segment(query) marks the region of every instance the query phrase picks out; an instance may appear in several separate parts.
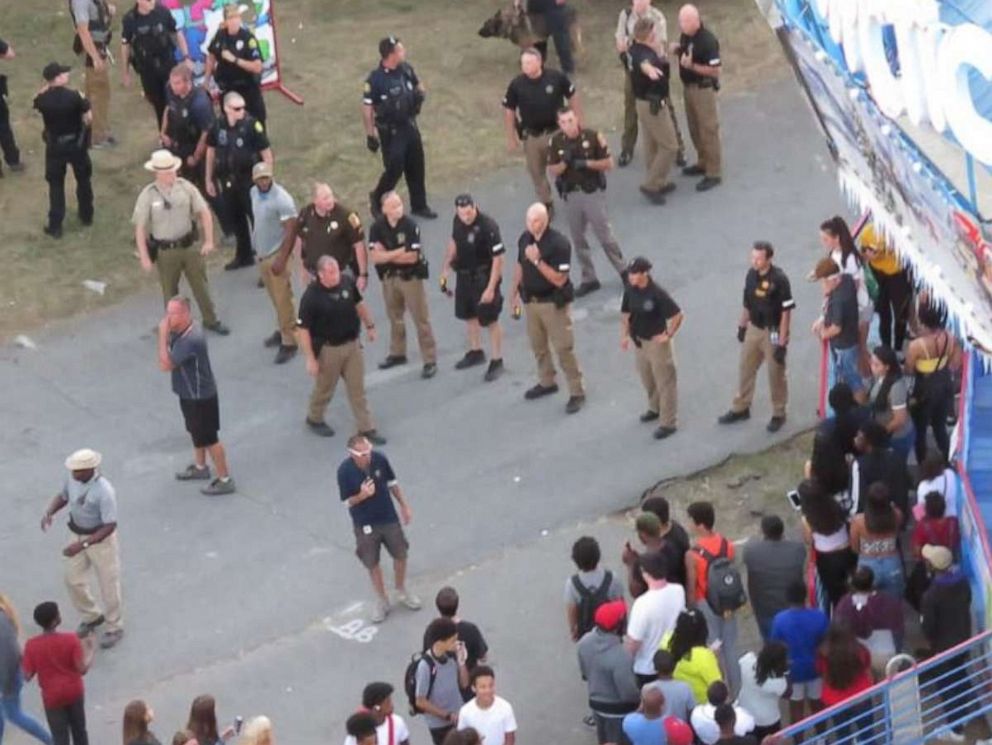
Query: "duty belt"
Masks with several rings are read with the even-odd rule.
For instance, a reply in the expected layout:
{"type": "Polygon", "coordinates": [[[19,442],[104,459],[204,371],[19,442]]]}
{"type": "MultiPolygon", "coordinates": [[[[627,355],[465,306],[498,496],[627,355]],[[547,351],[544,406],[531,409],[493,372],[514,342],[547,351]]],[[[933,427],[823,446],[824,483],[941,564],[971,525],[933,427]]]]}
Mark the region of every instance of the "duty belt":
{"type": "Polygon", "coordinates": [[[556,127],[552,126],[542,128],[522,128],[522,131],[525,136],[532,137],[538,137],[550,134],[555,131],[556,127]]]}
{"type": "Polygon", "coordinates": [[[161,241],[153,238],[156,244],[157,250],[166,250],[178,248],[187,248],[191,246],[195,239],[195,231],[190,231],[190,232],[178,239],[170,241],[161,241]]]}
{"type": "Polygon", "coordinates": [[[700,81],[683,83],[686,85],[695,86],[701,88],[711,88],[718,89],[718,85],[715,80],[709,79],[700,81]]]}

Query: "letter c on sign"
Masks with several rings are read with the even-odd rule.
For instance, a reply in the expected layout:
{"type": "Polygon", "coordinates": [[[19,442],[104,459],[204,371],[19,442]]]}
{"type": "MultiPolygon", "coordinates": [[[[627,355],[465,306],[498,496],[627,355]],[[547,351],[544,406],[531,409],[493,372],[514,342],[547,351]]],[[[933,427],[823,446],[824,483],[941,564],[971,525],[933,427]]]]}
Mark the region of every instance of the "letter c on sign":
{"type": "Polygon", "coordinates": [[[992,165],[992,122],[976,110],[969,87],[969,74],[972,67],[992,83],[992,35],[974,24],[963,24],[950,30],[941,42],[938,55],[938,72],[944,94],[944,108],[948,123],[961,145],[983,164],[992,165]]]}
{"type": "MultiPolygon", "coordinates": [[[[871,84],[871,94],[884,114],[890,118],[895,119],[903,113],[905,107],[901,81],[893,75],[886,56],[883,37],[883,27],[884,21],[880,15],[863,6],[858,27],[858,33],[865,72],[871,84]]],[[[847,49],[847,39],[845,39],[845,52],[847,49]]]]}

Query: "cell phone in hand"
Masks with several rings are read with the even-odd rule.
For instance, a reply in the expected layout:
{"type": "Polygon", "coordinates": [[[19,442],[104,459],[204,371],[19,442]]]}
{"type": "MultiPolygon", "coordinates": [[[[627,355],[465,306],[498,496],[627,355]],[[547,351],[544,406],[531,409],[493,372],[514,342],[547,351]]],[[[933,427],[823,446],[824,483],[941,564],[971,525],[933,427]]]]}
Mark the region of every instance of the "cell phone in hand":
{"type": "Polygon", "coordinates": [[[799,492],[796,490],[790,490],[786,495],[787,499],[794,510],[798,511],[801,510],[801,502],[799,492]]]}

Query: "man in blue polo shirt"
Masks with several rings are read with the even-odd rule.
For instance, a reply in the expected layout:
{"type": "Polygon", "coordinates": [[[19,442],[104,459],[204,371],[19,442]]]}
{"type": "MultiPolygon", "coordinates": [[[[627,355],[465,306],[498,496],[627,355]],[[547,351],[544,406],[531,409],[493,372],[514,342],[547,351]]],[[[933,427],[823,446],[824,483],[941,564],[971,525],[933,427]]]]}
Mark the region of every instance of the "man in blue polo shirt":
{"type": "Polygon", "coordinates": [[[347,446],[350,457],[340,464],[337,476],[341,500],[348,507],[353,521],[356,540],[356,555],[369,572],[378,600],[371,618],[373,623],[381,623],[389,612],[390,606],[379,561],[381,546],[385,545],[394,562],[395,584],[398,602],[413,610],[421,608],[420,599],[405,590],[405,581],[408,544],[401,524],[408,525],[413,517],[409,505],[401,491],[394,472],[388,460],[383,454],[373,451],[369,439],[363,435],[355,435],[349,439],[347,446]],[[393,503],[394,498],[399,505],[399,516],[393,503]]]}

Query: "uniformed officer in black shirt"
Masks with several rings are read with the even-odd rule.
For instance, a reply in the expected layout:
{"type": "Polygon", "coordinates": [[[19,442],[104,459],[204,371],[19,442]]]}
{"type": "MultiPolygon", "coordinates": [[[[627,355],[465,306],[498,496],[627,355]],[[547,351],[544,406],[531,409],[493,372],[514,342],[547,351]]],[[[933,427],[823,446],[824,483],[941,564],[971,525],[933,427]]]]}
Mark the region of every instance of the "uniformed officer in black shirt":
{"type": "Polygon", "coordinates": [[[251,172],[255,163],[262,161],[273,164],[273,156],[263,123],[245,112],[245,102],[241,95],[233,91],[226,94],[223,101],[223,115],[216,121],[207,138],[206,173],[206,190],[211,197],[221,197],[237,241],[236,256],[224,268],[230,270],[252,265],[254,261],[251,239],[252,212],[250,194],[252,184],[251,172]]]}
{"type": "Polygon", "coordinates": [[[375,323],[361,294],[351,277],[342,274],[336,260],[326,254],[317,261],[317,280],[309,284],[301,299],[298,320],[299,345],[303,351],[308,374],[315,379],[306,420],[309,429],[320,436],[331,437],[335,432],[325,421],[324,416],[339,379],[344,379],[350,407],[359,433],[367,437],[372,444],[381,445],[386,442],[376,432],[368,406],[364,384],[364,357],[359,338],[363,323],[370,343],[376,339],[375,323]]]}
{"type": "Polygon", "coordinates": [[[422,251],[419,226],[405,213],[402,198],[394,191],[385,194],[382,201],[383,214],[372,224],[369,234],[369,256],[382,283],[384,300],[391,327],[390,350],[385,360],[378,365],[381,370],[407,363],[404,313],[408,310],[414,320],[423,363],[422,377],[428,379],[437,373],[437,355],[436,344],[431,325],[424,280],[428,278],[428,263],[422,251]]]}
{"type": "MultiPolygon", "coordinates": [[[[9,111],[6,100],[7,94],[7,76],[0,73],[0,149],[3,153],[3,157],[11,171],[18,172],[24,168],[12,129],[10,125],[9,111]]],[[[0,59],[9,60],[15,58],[15,53],[12,47],[2,39],[0,39],[0,59]]],[[[2,167],[0,169],[0,178],[3,174],[2,167]]]]}
{"type": "Polygon", "coordinates": [[[241,6],[237,1],[224,6],[224,20],[207,49],[204,86],[209,88],[209,81],[213,79],[223,96],[232,91],[239,93],[245,101],[248,112],[264,125],[268,119],[261,87],[261,77],[263,70],[263,61],[260,47],[253,33],[242,24],[241,6]]]}
{"type": "Polygon", "coordinates": [[[519,318],[522,300],[526,311],[527,331],[538,369],[539,382],[525,392],[525,400],[534,400],[557,392],[556,373],[551,357],[552,346],[567,380],[570,395],[565,409],[568,414],[579,412],[585,401],[583,380],[574,351],[574,337],[570,310],[574,292],[569,278],[571,249],[568,239],[549,225],[550,219],[544,204],[536,203],[527,208],[526,229],[518,240],[518,258],[511,283],[510,298],[514,316],[519,318]]]}
{"type": "Polygon", "coordinates": [[[686,115],[692,140],[697,152],[698,160],[696,164],[683,168],[683,174],[704,176],[695,188],[699,191],[706,191],[720,184],[722,176],[722,163],[717,104],[721,66],[719,43],[715,35],[702,24],[698,9],[692,5],[684,5],[679,12],[680,40],[672,50],[679,60],[679,71],[683,87],[686,115]]]}
{"type": "Polygon", "coordinates": [[[44,122],[45,160],[45,177],[49,187],[49,210],[44,232],[54,238],[60,238],[66,209],[65,200],[65,178],[67,166],[71,166],[76,181],[79,218],[84,225],[92,224],[94,214],[93,193],[91,184],[92,166],[89,154],[89,126],[92,120],[89,101],[78,92],[68,87],[70,67],[53,62],[46,65],[42,73],[46,83],[34,100],[33,107],[41,113],[44,122]]]}
{"type": "Polygon", "coordinates": [[[548,169],[556,178],[556,185],[560,195],[564,200],[569,229],[581,269],[581,282],[575,293],[579,298],[600,288],[586,233],[587,226],[591,227],[613,268],[622,276],[625,266],[621,250],[612,231],[607,211],[605,172],[613,168],[613,160],[604,135],[595,129],[581,128],[574,110],[564,108],[558,112],[559,131],[552,136],[549,145],[548,169]]]}
{"type": "Polygon", "coordinates": [[[500,290],[505,250],[498,225],[491,217],[481,212],[470,194],[461,194],[456,197],[451,239],[448,243],[440,278],[442,291],[447,291],[448,268],[455,269],[457,280],[455,290],[455,317],[466,322],[469,350],[455,365],[455,369],[465,369],[485,362],[485,354],[481,347],[481,327],[488,328],[491,348],[491,360],[483,380],[490,383],[503,372],[502,347],[502,331],[499,321],[503,300],[500,290]]]}
{"type": "Polygon", "coordinates": [[[381,202],[386,193],[394,190],[401,176],[405,176],[413,214],[426,219],[436,218],[437,214],[428,206],[425,182],[425,160],[422,140],[416,120],[426,96],[425,90],[411,65],[407,63],[405,47],[397,37],[391,36],[379,41],[380,65],[369,74],[364,85],[362,113],[368,149],[374,153],[381,149],[384,171],[375,188],[369,195],[372,216],[381,214],[381,202]]]}
{"type": "Polygon", "coordinates": [[[634,25],[634,41],[629,50],[631,62],[631,81],[639,123],[644,133],[646,176],[640,190],[652,203],[660,205],[665,203],[665,194],[675,189],[675,184],[670,179],[669,174],[676,161],[678,153],[678,138],[670,112],[664,110],[671,106],[670,95],[670,66],[668,60],[659,56],[655,49],[657,29],[652,18],[641,18],[634,25]]]}
{"type": "Polygon", "coordinates": [[[156,127],[161,127],[163,115],[166,105],[166,90],[170,73],[176,61],[177,48],[184,62],[190,59],[185,36],[179,33],[172,13],[154,0],[136,0],[135,6],[124,15],[122,22],[121,45],[122,75],[124,87],[131,87],[130,66],[138,73],[146,100],[153,106],[156,116],[156,127]]]}
{"type": "Polygon", "coordinates": [[[673,340],[684,318],[682,311],[669,294],[654,281],[650,274],[652,263],[644,257],[637,257],[628,265],[627,280],[621,304],[621,348],[626,351],[632,341],[635,346],[637,368],[648,396],[648,409],[639,417],[643,423],[662,419],[654,432],[655,439],[664,439],[675,433],[677,426],[677,377],[673,345],[673,340]]]}
{"type": "Polygon", "coordinates": [[[769,432],[778,431],[785,421],[788,392],[785,361],[790,329],[791,312],[795,307],[789,280],[783,271],[771,262],[775,250],[770,243],[760,241],[754,243],[751,253],[751,268],[746,277],[743,298],[743,307],[738,325],[737,337],[742,346],[739,371],[740,379],[738,392],[729,411],[717,420],[723,425],[748,419],[755,386],[756,374],[763,362],[767,362],[773,414],[767,426],[769,432]]]}
{"type": "Polygon", "coordinates": [[[581,121],[581,112],[579,98],[574,85],[565,75],[556,70],[544,67],[540,53],[534,48],[522,50],[520,58],[521,73],[511,81],[502,102],[509,152],[513,152],[523,144],[527,170],[531,178],[537,197],[545,206],[550,216],[553,212],[552,194],[546,171],[548,161],[549,137],[557,128],[557,111],[569,103],[581,121]]]}

